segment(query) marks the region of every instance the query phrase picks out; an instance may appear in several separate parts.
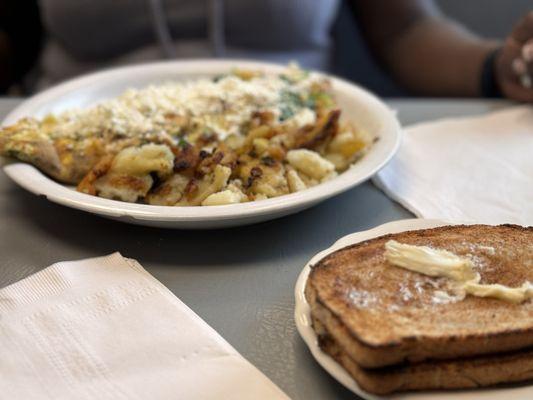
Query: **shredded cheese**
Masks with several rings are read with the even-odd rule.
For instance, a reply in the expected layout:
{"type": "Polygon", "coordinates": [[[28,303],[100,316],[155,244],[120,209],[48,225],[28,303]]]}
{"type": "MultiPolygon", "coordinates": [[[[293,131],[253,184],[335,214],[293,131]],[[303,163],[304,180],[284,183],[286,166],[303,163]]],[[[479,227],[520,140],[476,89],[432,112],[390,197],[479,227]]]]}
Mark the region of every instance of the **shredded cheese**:
{"type": "MultiPolygon", "coordinates": [[[[217,80],[207,79],[200,79],[182,82],[170,82],[159,85],[153,85],[143,89],[129,89],[119,97],[102,102],[95,106],[83,109],[76,109],[64,112],[55,117],[53,135],[70,137],[89,136],[99,132],[109,131],[126,136],[134,136],[162,132],[168,115],[175,115],[189,118],[192,123],[208,128],[222,140],[231,134],[240,134],[242,125],[250,120],[254,112],[267,111],[278,117],[281,113],[283,92],[289,90],[293,93],[307,93],[314,84],[324,79],[313,73],[307,73],[297,82],[290,82],[277,75],[258,75],[247,81],[231,74],[217,80]]],[[[290,119],[290,123],[300,126],[314,123],[316,117],[315,112],[307,108],[303,108],[290,119]]]]}

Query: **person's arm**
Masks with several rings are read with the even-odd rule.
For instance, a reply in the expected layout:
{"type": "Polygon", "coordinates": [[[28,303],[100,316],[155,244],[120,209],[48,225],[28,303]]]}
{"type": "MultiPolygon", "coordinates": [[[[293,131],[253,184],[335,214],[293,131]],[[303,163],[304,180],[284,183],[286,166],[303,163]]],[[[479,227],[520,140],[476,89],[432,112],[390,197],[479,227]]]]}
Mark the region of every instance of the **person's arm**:
{"type": "MultiPolygon", "coordinates": [[[[364,36],[371,50],[399,83],[414,93],[439,96],[481,96],[481,76],[485,61],[490,54],[501,46],[500,42],[483,40],[441,14],[432,0],[354,0],[352,4],[364,36]]],[[[521,93],[509,96],[521,100],[529,100],[521,93]]],[[[496,81],[501,84],[502,76],[495,76],[496,81]]],[[[496,59],[496,66],[501,58],[500,53],[496,59]]],[[[495,68],[497,75],[502,68],[495,68]]]]}

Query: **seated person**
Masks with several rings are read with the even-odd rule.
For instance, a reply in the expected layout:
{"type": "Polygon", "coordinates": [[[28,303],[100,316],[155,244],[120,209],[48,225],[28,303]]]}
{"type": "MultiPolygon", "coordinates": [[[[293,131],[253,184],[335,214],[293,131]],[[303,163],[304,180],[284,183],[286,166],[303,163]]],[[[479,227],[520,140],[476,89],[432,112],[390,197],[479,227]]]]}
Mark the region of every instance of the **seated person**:
{"type": "MultiPolygon", "coordinates": [[[[209,0],[205,1],[181,0],[90,1],[46,0],[22,2],[6,0],[0,10],[0,86],[4,90],[16,82],[23,82],[30,92],[79,74],[100,68],[166,58],[217,57],[258,59],[285,63],[294,59],[304,67],[328,71],[335,70],[332,60],[333,44],[329,34],[341,1],[305,0],[292,1],[278,0],[209,0]]],[[[481,39],[441,14],[434,2],[429,0],[345,0],[343,7],[353,12],[363,40],[354,42],[354,48],[343,51],[361,52],[357,47],[367,46],[380,67],[390,75],[398,85],[411,93],[428,96],[503,96],[520,101],[533,101],[531,79],[533,67],[533,11],[526,15],[515,27],[503,43],[481,39]]],[[[364,85],[368,72],[351,71],[350,75],[364,85]]],[[[386,93],[374,87],[377,92],[386,93]]]]}

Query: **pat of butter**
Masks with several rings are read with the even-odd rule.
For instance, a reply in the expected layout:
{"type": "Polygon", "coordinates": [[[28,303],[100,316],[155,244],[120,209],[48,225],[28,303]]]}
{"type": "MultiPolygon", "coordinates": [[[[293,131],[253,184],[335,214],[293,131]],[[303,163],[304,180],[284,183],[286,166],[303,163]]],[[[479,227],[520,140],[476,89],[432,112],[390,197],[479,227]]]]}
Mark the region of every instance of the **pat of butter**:
{"type": "Polygon", "coordinates": [[[466,294],[481,297],[489,297],[516,303],[520,303],[533,297],[533,285],[526,281],[521,287],[513,288],[499,284],[479,284],[480,275],[474,271],[472,261],[467,258],[461,257],[446,250],[434,249],[429,247],[404,244],[391,240],[385,244],[385,257],[392,265],[433,277],[443,277],[451,279],[459,283],[466,294]]]}
{"type": "Polygon", "coordinates": [[[475,279],[476,275],[472,268],[472,264],[471,260],[456,255],[446,250],[435,249],[424,246],[418,246],[403,244],[393,240],[389,240],[385,245],[385,258],[392,264],[412,271],[417,272],[434,277],[446,277],[458,281],[465,281],[475,279]]]}
{"type": "Polygon", "coordinates": [[[509,301],[515,303],[520,303],[533,297],[533,287],[529,282],[525,282],[521,287],[513,288],[499,284],[480,284],[473,281],[464,282],[464,288],[467,294],[468,294],[480,297],[489,297],[509,301]]]}

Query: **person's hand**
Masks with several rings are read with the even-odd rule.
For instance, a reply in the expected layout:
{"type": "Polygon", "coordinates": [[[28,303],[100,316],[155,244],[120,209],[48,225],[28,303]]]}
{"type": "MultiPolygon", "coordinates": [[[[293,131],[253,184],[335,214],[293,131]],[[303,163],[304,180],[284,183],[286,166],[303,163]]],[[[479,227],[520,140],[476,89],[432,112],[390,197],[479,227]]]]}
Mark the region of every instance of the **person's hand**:
{"type": "Polygon", "coordinates": [[[533,102],[533,10],[520,20],[506,40],[504,45],[495,60],[495,78],[504,96],[511,99],[520,101],[533,102]]]}

